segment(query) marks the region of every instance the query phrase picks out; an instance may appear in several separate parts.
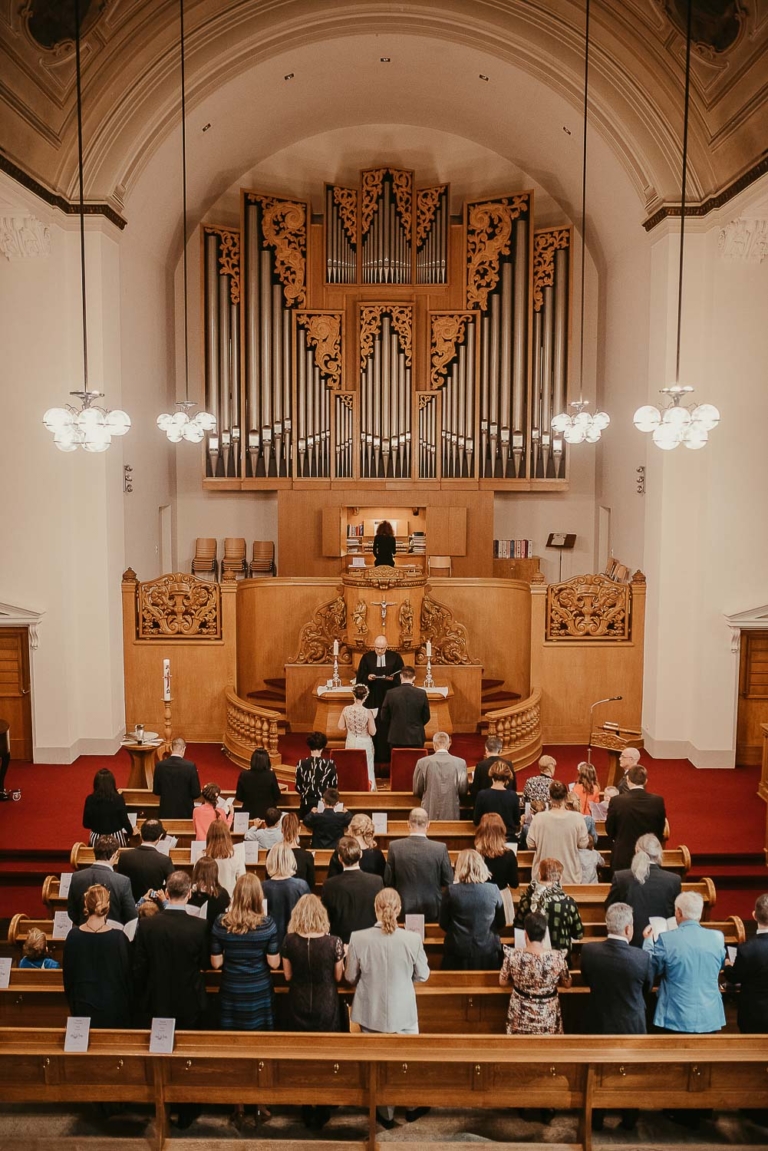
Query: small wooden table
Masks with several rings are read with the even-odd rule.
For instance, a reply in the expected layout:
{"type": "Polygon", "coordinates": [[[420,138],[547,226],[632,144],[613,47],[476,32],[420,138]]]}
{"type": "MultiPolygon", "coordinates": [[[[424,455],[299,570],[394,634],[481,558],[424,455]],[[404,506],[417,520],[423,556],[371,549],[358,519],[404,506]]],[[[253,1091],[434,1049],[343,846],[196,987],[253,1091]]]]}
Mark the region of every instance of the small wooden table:
{"type": "Polygon", "coordinates": [[[121,744],[129,753],[131,763],[128,782],[126,786],[130,788],[145,788],[151,790],[153,786],[154,768],[158,760],[158,751],[163,745],[163,741],[159,740],[139,744],[135,740],[125,739],[121,744]]]}
{"type": "MultiPolygon", "coordinates": [[[[316,690],[317,702],[314,721],[314,730],[323,732],[328,737],[329,747],[343,747],[345,742],[344,733],[337,727],[343,708],[353,702],[352,690],[351,686],[343,686],[337,689],[326,688],[323,682],[316,690]],[[324,688],[322,694],[318,693],[318,688],[324,688]]],[[[437,730],[452,734],[452,725],[448,700],[453,693],[452,688],[448,685],[437,689],[426,689],[430,707],[430,720],[426,727],[426,738],[430,739],[437,730]]]]}

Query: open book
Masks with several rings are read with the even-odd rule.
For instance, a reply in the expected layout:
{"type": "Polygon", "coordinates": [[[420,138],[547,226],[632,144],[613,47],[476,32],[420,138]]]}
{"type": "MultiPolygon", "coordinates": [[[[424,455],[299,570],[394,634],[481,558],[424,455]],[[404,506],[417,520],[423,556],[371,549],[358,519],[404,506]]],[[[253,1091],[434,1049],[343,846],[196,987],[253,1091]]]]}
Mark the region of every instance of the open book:
{"type": "Polygon", "coordinates": [[[655,943],[659,935],[667,931],[676,929],[678,925],[674,917],[666,918],[658,916],[652,916],[648,919],[653,932],[653,939],[655,943]]]}

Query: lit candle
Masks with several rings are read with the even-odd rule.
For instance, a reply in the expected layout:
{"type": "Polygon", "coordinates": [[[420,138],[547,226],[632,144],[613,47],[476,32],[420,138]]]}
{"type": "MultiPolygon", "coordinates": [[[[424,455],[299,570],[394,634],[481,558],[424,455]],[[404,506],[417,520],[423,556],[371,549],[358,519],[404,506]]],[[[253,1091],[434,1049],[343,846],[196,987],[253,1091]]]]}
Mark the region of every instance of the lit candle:
{"type": "Polygon", "coordinates": [[[426,652],[427,658],[431,659],[432,653],[432,648],[431,641],[427,639],[426,646],[426,652]]]}
{"type": "Polygon", "coordinates": [[[339,653],[339,644],[338,640],[334,640],[333,647],[333,653],[334,657],[337,657],[339,653]]]}
{"type": "Polygon", "coordinates": [[[171,682],[170,659],[164,659],[163,664],[163,701],[167,702],[171,701],[171,682]]]}

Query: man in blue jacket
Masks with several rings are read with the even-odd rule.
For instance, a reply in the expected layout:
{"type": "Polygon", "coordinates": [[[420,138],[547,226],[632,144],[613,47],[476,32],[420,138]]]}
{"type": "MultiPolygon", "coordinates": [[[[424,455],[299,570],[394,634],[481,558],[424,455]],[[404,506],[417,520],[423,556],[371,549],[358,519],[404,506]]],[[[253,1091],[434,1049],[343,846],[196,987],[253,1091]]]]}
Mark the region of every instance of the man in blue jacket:
{"type": "Polygon", "coordinates": [[[653,954],[654,980],[660,984],[653,1024],[666,1031],[680,1033],[709,1033],[719,1031],[726,1023],[719,983],[719,976],[726,957],[724,937],[720,931],[703,928],[700,922],[704,904],[702,897],[695,892],[685,891],[675,898],[675,918],[678,929],[660,934],[654,945],[651,924],[645,929],[643,948],[653,954]]]}

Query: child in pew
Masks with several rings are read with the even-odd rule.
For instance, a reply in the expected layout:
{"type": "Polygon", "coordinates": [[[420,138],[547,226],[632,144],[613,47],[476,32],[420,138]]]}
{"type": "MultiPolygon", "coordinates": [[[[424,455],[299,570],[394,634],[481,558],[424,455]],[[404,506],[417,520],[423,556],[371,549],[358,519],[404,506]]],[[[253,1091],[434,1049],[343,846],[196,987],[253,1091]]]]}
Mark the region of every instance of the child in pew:
{"type": "Polygon", "coordinates": [[[539,799],[535,799],[525,805],[525,812],[519,836],[519,842],[518,851],[527,850],[527,834],[533,819],[534,815],[544,811],[548,808],[544,800],[539,799]]]}
{"type": "Polygon", "coordinates": [[[19,968],[52,969],[58,969],[61,965],[47,954],[48,944],[46,934],[37,928],[31,928],[24,943],[22,957],[19,963],[19,968]]]}
{"type": "Polygon", "coordinates": [[[346,834],[346,830],[353,817],[351,812],[345,810],[340,800],[338,789],[329,788],[324,792],[322,803],[313,809],[304,816],[304,825],[312,830],[311,849],[335,849],[341,837],[346,834]]]}
{"type": "Polygon", "coordinates": [[[248,830],[244,835],[244,840],[251,841],[256,841],[260,849],[267,852],[276,844],[282,841],[283,837],[281,826],[282,814],[278,809],[271,807],[266,811],[264,820],[258,819],[253,820],[248,830]]]}
{"type": "Polygon", "coordinates": [[[588,849],[579,849],[578,853],[581,864],[581,884],[596,884],[599,882],[598,873],[598,868],[605,868],[605,861],[602,856],[595,848],[595,840],[590,833],[588,849]]]}

